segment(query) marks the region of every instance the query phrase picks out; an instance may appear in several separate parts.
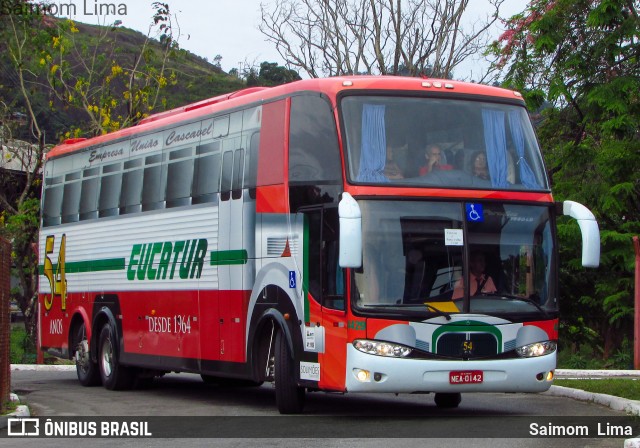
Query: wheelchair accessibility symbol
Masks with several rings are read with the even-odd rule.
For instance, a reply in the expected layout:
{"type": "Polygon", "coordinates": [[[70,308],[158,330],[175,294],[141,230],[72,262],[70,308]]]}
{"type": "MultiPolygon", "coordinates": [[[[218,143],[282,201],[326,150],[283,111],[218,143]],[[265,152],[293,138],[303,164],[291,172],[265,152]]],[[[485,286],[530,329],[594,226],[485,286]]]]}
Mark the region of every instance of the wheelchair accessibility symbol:
{"type": "Polygon", "coordinates": [[[292,288],[296,288],[297,285],[296,280],[296,272],[294,271],[289,271],[289,287],[292,288]]]}
{"type": "Polygon", "coordinates": [[[466,215],[467,221],[474,222],[484,222],[483,208],[482,204],[466,204],[466,215]]]}

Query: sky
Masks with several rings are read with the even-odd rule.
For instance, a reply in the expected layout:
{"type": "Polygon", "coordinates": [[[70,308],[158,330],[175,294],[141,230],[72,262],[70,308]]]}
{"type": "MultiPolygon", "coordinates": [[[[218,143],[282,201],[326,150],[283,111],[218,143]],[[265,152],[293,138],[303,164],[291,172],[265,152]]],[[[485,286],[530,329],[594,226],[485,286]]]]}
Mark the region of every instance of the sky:
{"type": "MultiPolygon", "coordinates": [[[[258,65],[263,61],[276,62],[280,65],[284,65],[284,61],[275,48],[274,44],[265,41],[265,36],[257,29],[260,22],[260,2],[270,4],[273,0],[161,0],[169,5],[171,12],[176,13],[181,35],[178,42],[181,48],[185,49],[212,62],[216,55],[222,55],[221,65],[225,72],[233,68],[241,69],[243,64],[258,65]]],[[[117,20],[121,21],[123,26],[137,30],[147,34],[154,10],[151,6],[154,0],[53,0],[51,2],[59,13],[75,12],[71,18],[76,21],[93,24],[110,24],[117,20]],[[116,14],[100,15],[100,8],[109,4],[116,5],[116,14]]],[[[504,0],[500,15],[508,17],[525,9],[528,0],[504,0]]],[[[487,0],[469,0],[470,18],[485,18],[487,0]]],[[[496,37],[502,32],[497,27],[492,34],[496,37]]],[[[469,67],[459,69],[471,74],[473,69],[469,67]]]]}

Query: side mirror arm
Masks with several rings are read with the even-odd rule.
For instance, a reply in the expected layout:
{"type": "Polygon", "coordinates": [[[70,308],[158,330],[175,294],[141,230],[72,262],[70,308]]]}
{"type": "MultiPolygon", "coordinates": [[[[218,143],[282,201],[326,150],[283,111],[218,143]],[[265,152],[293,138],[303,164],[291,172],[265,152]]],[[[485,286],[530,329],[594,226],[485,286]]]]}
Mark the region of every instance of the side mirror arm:
{"type": "Polygon", "coordinates": [[[581,204],[573,201],[564,201],[562,205],[562,211],[564,215],[569,216],[577,220],[582,234],[582,266],[598,268],[600,259],[600,236],[598,224],[593,214],[588,208],[581,204]]]}

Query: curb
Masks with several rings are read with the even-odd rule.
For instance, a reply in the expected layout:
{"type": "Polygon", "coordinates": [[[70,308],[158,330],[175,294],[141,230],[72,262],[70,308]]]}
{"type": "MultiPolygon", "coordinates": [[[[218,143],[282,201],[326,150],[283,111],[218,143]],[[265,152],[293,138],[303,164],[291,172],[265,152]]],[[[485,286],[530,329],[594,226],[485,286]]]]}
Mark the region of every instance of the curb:
{"type": "Polygon", "coordinates": [[[71,365],[57,365],[35,364],[11,364],[11,371],[37,371],[41,372],[50,371],[75,371],[76,369],[75,364],[71,365]]]}
{"type": "Polygon", "coordinates": [[[579,389],[575,389],[566,387],[553,385],[548,391],[542,394],[565,397],[581,401],[591,402],[605,406],[618,411],[622,411],[636,416],[640,415],[640,401],[631,400],[610,395],[599,393],[587,392],[579,389]]]}
{"type": "MultiPolygon", "coordinates": [[[[28,406],[24,405],[18,405],[16,410],[9,414],[0,417],[0,429],[5,429],[8,425],[8,419],[13,418],[20,417],[18,418],[30,417],[30,412],[28,406]]],[[[15,402],[19,402],[19,398],[16,394],[10,393],[10,401],[15,402]]]]}

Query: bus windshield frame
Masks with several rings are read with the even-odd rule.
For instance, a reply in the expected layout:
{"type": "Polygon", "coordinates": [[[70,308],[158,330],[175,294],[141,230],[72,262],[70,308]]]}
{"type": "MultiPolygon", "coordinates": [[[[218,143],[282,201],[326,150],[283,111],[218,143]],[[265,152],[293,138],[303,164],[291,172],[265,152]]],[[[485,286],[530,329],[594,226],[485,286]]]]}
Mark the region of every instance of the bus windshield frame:
{"type": "Polygon", "coordinates": [[[358,199],[362,214],[363,266],[353,271],[352,304],[354,313],[379,317],[421,319],[442,315],[446,317],[458,313],[498,316],[513,321],[526,321],[555,318],[558,314],[555,234],[553,230],[553,206],[512,203],[455,201],[358,199]],[[484,260],[484,283],[479,292],[472,282],[475,274],[473,262],[480,255],[484,260]]]}
{"type": "Polygon", "coordinates": [[[530,191],[549,191],[549,186],[538,144],[527,110],[521,102],[483,98],[462,98],[458,96],[412,96],[394,92],[381,94],[349,94],[340,98],[339,105],[345,151],[347,181],[352,184],[404,187],[422,187],[530,191]],[[438,153],[438,160],[434,163],[428,157],[431,152],[438,153]]]}

